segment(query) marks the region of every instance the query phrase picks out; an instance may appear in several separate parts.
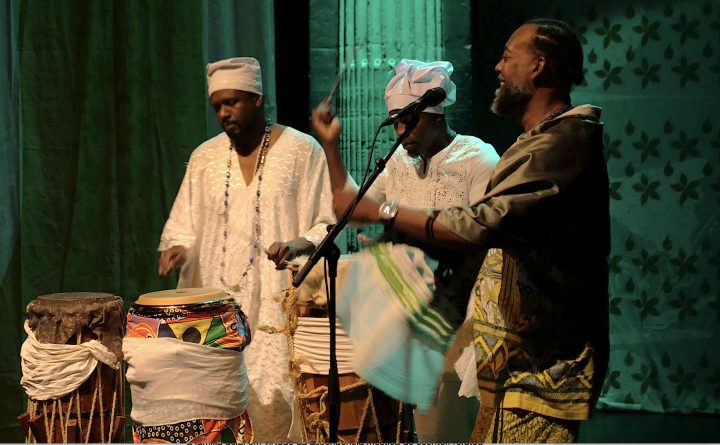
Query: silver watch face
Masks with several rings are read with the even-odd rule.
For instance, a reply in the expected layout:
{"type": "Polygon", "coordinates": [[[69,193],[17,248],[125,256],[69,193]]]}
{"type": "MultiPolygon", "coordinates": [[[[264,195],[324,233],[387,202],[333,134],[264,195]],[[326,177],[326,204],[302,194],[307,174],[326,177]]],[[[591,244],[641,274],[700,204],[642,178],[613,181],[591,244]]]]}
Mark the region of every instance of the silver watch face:
{"type": "Polygon", "coordinates": [[[392,219],[396,216],[398,209],[398,204],[394,201],[386,201],[380,206],[379,211],[379,218],[382,220],[388,220],[392,219]]]}

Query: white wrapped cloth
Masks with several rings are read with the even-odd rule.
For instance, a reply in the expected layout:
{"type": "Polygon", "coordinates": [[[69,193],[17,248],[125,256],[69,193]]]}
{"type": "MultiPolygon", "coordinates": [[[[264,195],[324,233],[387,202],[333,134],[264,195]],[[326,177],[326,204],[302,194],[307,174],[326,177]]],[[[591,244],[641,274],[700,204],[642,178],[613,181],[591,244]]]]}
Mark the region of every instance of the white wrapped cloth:
{"type": "Polygon", "coordinates": [[[249,57],[237,57],[218,61],[208,64],[206,68],[208,89],[208,96],[210,96],[216,91],[224,89],[230,89],[249,92],[261,95],[263,95],[261,68],[259,63],[255,58],[249,57]]]}
{"type": "Polygon", "coordinates": [[[120,368],[120,359],[96,339],[76,345],[42,343],[38,341],[26,321],[24,325],[24,329],[28,336],[21,348],[21,361],[22,373],[21,384],[30,398],[36,400],[58,399],[76,390],[96,369],[98,362],[102,362],[116,370],[120,368]]]}
{"type": "Polygon", "coordinates": [[[389,82],[385,91],[385,100],[388,111],[401,109],[420,98],[430,89],[440,87],[445,91],[446,96],[442,103],[432,107],[427,107],[423,111],[427,113],[444,114],[444,108],[456,102],[456,84],[449,79],[453,71],[453,65],[447,61],[437,61],[427,62],[408,59],[402,59],[394,68],[396,74],[389,82]]]}
{"type": "MultiPolygon", "coordinates": [[[[299,366],[300,371],[306,373],[327,375],[329,371],[330,339],[329,330],[330,326],[327,317],[322,318],[306,317],[298,317],[298,323],[293,338],[294,355],[292,359],[296,361],[299,366]]],[[[340,323],[336,323],[336,354],[338,373],[342,374],[354,372],[352,366],[352,361],[354,354],[353,346],[340,323]]]]}
{"type": "Polygon", "coordinates": [[[135,422],[144,426],[154,426],[170,424],[197,419],[228,420],[240,415],[247,409],[248,393],[248,380],[242,352],[226,349],[208,347],[171,338],[142,339],[138,338],[125,338],[123,342],[123,352],[128,365],[126,379],[132,387],[133,403],[131,417],[135,422]]]}
{"type": "Polygon", "coordinates": [[[397,400],[416,404],[420,410],[426,410],[434,400],[445,358],[445,352],[452,341],[455,328],[430,306],[435,288],[432,261],[419,249],[404,245],[378,244],[356,254],[359,261],[351,261],[344,280],[338,284],[337,312],[355,348],[353,368],[359,376],[397,400]]]}

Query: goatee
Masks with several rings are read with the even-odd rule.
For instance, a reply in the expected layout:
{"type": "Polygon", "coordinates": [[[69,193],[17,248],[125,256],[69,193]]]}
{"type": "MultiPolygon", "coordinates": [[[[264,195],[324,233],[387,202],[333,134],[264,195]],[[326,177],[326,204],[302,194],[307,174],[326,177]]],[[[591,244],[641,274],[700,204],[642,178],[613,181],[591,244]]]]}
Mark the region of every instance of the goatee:
{"type": "Polygon", "coordinates": [[[529,88],[506,84],[499,87],[495,92],[495,96],[491,108],[492,112],[500,116],[513,117],[521,115],[524,111],[532,96],[532,93],[529,88]]]}

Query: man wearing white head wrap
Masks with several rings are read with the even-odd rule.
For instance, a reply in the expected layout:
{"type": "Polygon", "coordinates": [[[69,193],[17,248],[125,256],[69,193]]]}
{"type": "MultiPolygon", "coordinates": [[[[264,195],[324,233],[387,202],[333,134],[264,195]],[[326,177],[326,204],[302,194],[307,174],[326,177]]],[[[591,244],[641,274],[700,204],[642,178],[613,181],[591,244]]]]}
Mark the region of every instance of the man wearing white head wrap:
{"type": "Polygon", "coordinates": [[[201,144],[191,155],[183,181],[161,237],[159,274],[165,276],[180,268],[179,287],[218,287],[237,300],[248,317],[253,334],[251,343],[244,351],[250,390],[248,411],[253,420],[255,442],[285,442],[288,438],[293,403],[292,386],[286,377],[288,362],[287,343],[283,334],[271,333],[272,329],[285,324],[277,294],[290,285],[285,267],[290,258],[311,252],[324,236],[327,225],[334,222],[330,184],[323,150],[313,138],[292,128],[272,123],[265,118],[261,71],[258,61],[250,57],[238,57],[207,64],[208,95],[223,132],[201,144]]]}
{"type": "MultiPolygon", "coordinates": [[[[447,61],[426,62],[403,58],[394,68],[395,74],[390,80],[385,91],[385,102],[390,115],[420,98],[431,88],[442,88],[446,94],[445,100],[436,106],[427,108],[417,116],[410,116],[395,123],[396,134],[401,137],[409,124],[414,126],[365,196],[386,206],[401,205],[420,210],[438,210],[449,206],[470,205],[480,200],[499,157],[492,146],[475,137],[456,134],[448,125],[445,118],[445,108],[456,102],[456,86],[450,78],[453,71],[453,65],[447,61]]],[[[416,415],[418,438],[422,441],[462,442],[469,438],[475,419],[477,400],[457,397],[459,380],[453,371],[445,371],[437,402],[427,415],[416,415]]],[[[323,145],[328,161],[333,192],[336,197],[343,196],[345,201],[356,194],[357,185],[344,167],[339,148],[340,123],[327,102],[322,102],[313,113],[313,125],[323,145]]],[[[462,269],[474,278],[482,259],[465,263],[457,258],[452,261],[443,260],[444,273],[453,272],[444,278],[457,277],[454,273],[462,269]]],[[[457,309],[456,325],[463,320],[463,315],[470,315],[469,300],[469,289],[456,289],[462,300],[454,303],[457,309]]],[[[462,350],[464,345],[451,348],[462,350]]],[[[344,211],[343,205],[335,210],[344,211]]],[[[471,339],[466,337],[465,341],[470,344],[471,339]]]]}
{"type": "Polygon", "coordinates": [[[225,89],[243,91],[252,93],[263,96],[261,69],[258,61],[251,57],[238,57],[211,63],[207,65],[207,73],[208,95],[210,98],[214,92],[225,89]]]}
{"type": "Polygon", "coordinates": [[[429,89],[439,87],[445,91],[446,97],[441,103],[433,107],[424,108],[425,113],[444,114],[444,108],[455,103],[456,99],[456,86],[450,77],[453,72],[453,65],[446,61],[423,62],[415,60],[403,59],[394,68],[396,74],[389,82],[385,91],[385,99],[388,110],[394,110],[401,109],[420,98],[429,89]]]}

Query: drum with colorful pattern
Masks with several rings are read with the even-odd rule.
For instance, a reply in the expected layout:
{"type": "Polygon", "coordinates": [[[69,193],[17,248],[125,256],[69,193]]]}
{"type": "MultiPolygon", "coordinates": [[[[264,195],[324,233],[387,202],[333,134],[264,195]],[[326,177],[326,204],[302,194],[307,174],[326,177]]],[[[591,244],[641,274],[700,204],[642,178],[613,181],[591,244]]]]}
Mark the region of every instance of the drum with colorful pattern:
{"type": "MultiPolygon", "coordinates": [[[[209,347],[240,352],[250,343],[250,331],[245,315],[234,300],[226,295],[222,290],[210,288],[192,288],[161,291],[141,295],[128,311],[126,337],[130,339],[159,339],[168,338],[209,347]]],[[[252,428],[248,414],[244,412],[239,416],[229,419],[192,419],[160,425],[144,425],[134,422],[133,429],[133,442],[138,443],[203,443],[223,441],[223,431],[230,431],[235,441],[247,443],[253,440],[252,428]]],[[[139,390],[133,384],[128,373],[128,380],[132,392],[139,390]]],[[[178,368],[187,364],[177,363],[178,368]]]]}

